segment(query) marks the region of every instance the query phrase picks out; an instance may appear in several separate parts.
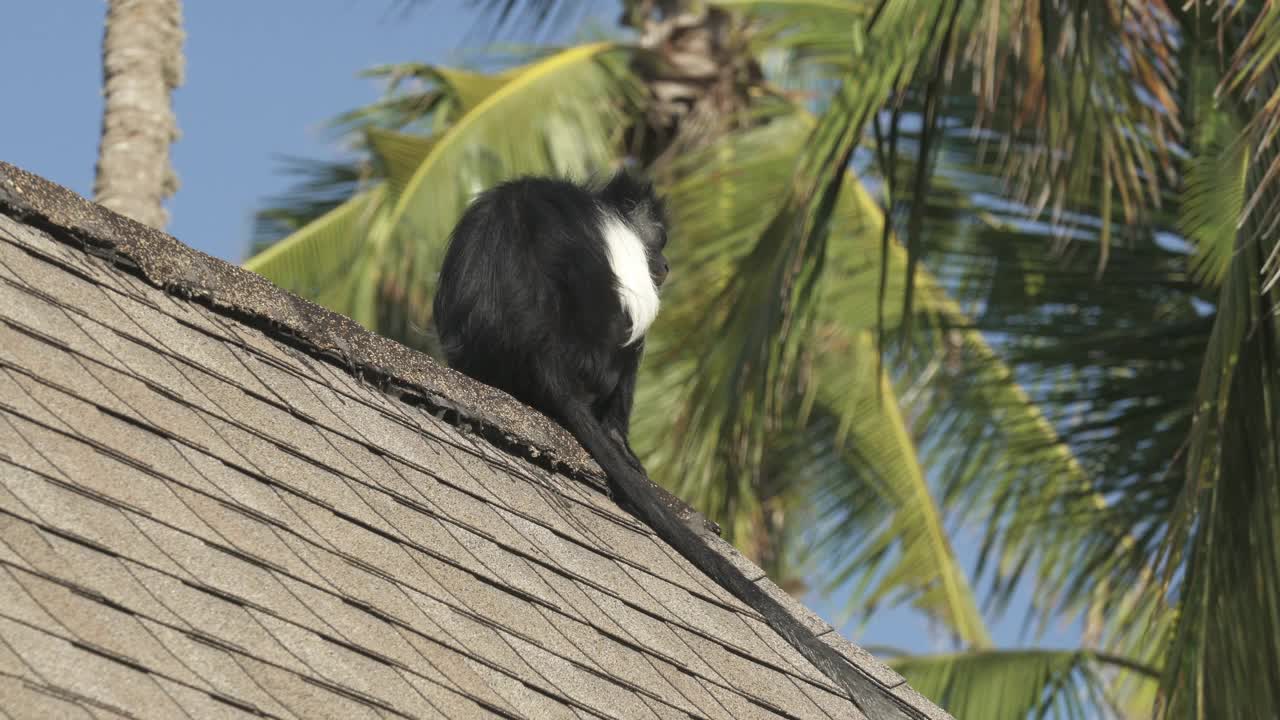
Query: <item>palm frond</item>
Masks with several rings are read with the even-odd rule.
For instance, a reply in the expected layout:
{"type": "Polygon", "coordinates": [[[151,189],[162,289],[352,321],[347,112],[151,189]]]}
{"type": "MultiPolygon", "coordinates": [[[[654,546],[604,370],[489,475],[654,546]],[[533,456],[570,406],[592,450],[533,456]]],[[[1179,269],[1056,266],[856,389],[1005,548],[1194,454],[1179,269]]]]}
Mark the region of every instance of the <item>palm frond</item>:
{"type": "MultiPolygon", "coordinates": [[[[667,308],[651,334],[634,435],[653,474],[704,509],[735,511],[718,517],[758,517],[762,502],[776,494],[806,492],[813,507],[831,507],[831,516],[818,523],[830,533],[802,538],[810,554],[800,564],[819,555],[841,559],[823,570],[839,580],[856,578],[863,588],[848,595],[849,606],[866,613],[878,602],[910,600],[975,644],[984,644],[985,632],[965,573],[953,555],[942,521],[957,498],[982,508],[977,498],[1004,496],[1004,507],[1025,507],[1023,522],[998,524],[1010,544],[1031,539],[1053,547],[1046,529],[1056,515],[1047,497],[1075,503],[1086,483],[1069,449],[964,314],[922,267],[917,271],[923,315],[953,326],[948,332],[922,330],[922,338],[957,338],[965,372],[939,371],[952,363],[945,354],[923,353],[934,367],[896,375],[891,387],[881,385],[874,351],[869,357],[855,351],[877,326],[875,308],[883,215],[866,189],[848,177],[832,213],[816,312],[794,382],[778,384],[783,418],[766,422],[764,475],[751,480],[726,472],[726,458],[747,446],[729,441],[723,428],[734,419],[708,413],[694,423],[687,388],[708,371],[705,359],[734,347],[736,335],[705,332],[709,319],[724,318],[726,288],[781,209],[776,187],[789,181],[793,159],[808,140],[811,125],[802,115],[729,138],[690,158],[668,190],[677,228],[669,251],[675,271],[664,296],[667,308]],[[770,464],[784,446],[816,451],[805,467],[827,469],[777,474],[770,464]],[[811,417],[812,424],[800,424],[807,441],[780,437],[797,417],[811,417]],[[922,472],[925,463],[943,478],[946,494],[938,497],[922,472]],[[873,586],[871,579],[883,570],[894,581],[873,586]],[[790,481],[797,487],[779,487],[782,478],[816,478],[811,482],[790,481]],[[1039,478],[1034,491],[1019,492],[1026,478],[1039,478]],[[958,378],[972,378],[968,391],[959,391],[958,378]]],[[[906,258],[895,243],[890,250],[891,283],[899,283],[906,258]]],[[[758,545],[749,522],[731,530],[742,545],[758,545]]],[[[885,319],[896,327],[900,317],[894,308],[885,319]]]]}
{"type": "Polygon", "coordinates": [[[743,13],[751,22],[753,29],[750,39],[752,49],[760,56],[785,54],[788,65],[796,66],[819,82],[824,80],[828,83],[851,70],[855,61],[865,52],[867,25],[875,10],[869,2],[840,2],[836,0],[717,0],[714,4],[725,9],[743,13]]]}
{"type": "MultiPolygon", "coordinates": [[[[798,363],[799,342],[810,324],[833,212],[864,125],[888,93],[897,69],[912,59],[913,42],[886,46],[866,53],[884,64],[882,71],[862,78],[848,77],[813,130],[784,187],[787,193],[749,252],[738,256],[718,299],[720,310],[710,320],[720,337],[735,338],[736,342],[719,344],[702,357],[682,422],[692,427],[713,428],[719,439],[708,444],[706,435],[692,436],[682,452],[687,470],[701,488],[712,486],[705,479],[726,471],[719,466],[728,463],[725,488],[713,513],[720,518],[738,514],[732,508],[742,503],[751,504],[766,435],[780,408],[788,405],[779,389],[789,387],[798,363]],[[728,457],[717,457],[717,447],[736,448],[728,457]]],[[[914,19],[895,11],[884,21],[906,31],[914,25],[914,19]]]]}
{"type": "Polygon", "coordinates": [[[319,298],[343,283],[355,262],[363,250],[366,227],[386,197],[386,186],[378,186],[357,194],[321,215],[290,235],[287,240],[271,245],[245,262],[244,267],[267,277],[281,287],[310,298],[319,298]]]}
{"type": "Polygon", "coordinates": [[[1107,695],[1107,674],[1118,670],[1139,676],[1152,686],[1160,671],[1125,658],[1078,650],[1013,650],[980,651],[943,655],[907,656],[889,663],[918,691],[941,705],[957,718],[983,718],[989,720],[1022,720],[1029,717],[1089,719],[1114,715],[1114,709],[1107,695]]]}
{"type": "Polygon", "coordinates": [[[488,83],[471,94],[467,102],[474,103],[452,125],[397,198],[392,220],[399,228],[403,222],[420,230],[430,227],[447,231],[470,194],[499,180],[523,174],[538,173],[582,177],[606,164],[612,158],[612,130],[625,89],[623,76],[611,66],[620,47],[608,42],[574,47],[525,66],[501,74],[501,82],[488,83]],[[511,122],[519,118],[530,124],[515,132],[511,122]]]}
{"type": "Polygon", "coordinates": [[[430,132],[436,123],[443,123],[456,114],[457,98],[453,95],[454,87],[443,81],[439,66],[413,62],[377,65],[360,72],[361,77],[377,79],[385,83],[383,96],[377,101],[340,114],[328,122],[328,127],[339,135],[357,133],[369,127],[380,127],[388,129],[405,129],[409,125],[422,132],[430,132]]]}
{"type": "Polygon", "coordinates": [[[284,173],[299,178],[289,192],[269,200],[265,207],[255,212],[249,255],[255,255],[324,214],[336,208],[354,196],[369,178],[371,171],[367,164],[359,160],[339,161],[324,161],[287,157],[282,162],[284,173]]]}
{"type": "MultiPolygon", "coordinates": [[[[722,519],[741,518],[728,532],[743,547],[760,545],[757,522],[773,499],[807,494],[806,508],[824,507],[819,483],[799,480],[831,453],[848,458],[863,451],[894,459],[897,464],[884,470],[893,480],[870,493],[887,514],[859,514],[860,524],[830,523],[841,538],[864,537],[867,529],[881,529],[885,517],[900,519],[882,535],[904,546],[904,565],[917,580],[899,577],[931,612],[955,628],[966,641],[985,645],[988,636],[961,569],[954,558],[902,417],[880,402],[879,370],[870,344],[860,350],[823,340],[795,361],[811,379],[799,384],[815,390],[818,409],[793,379],[770,401],[786,404],[776,418],[761,421],[765,428],[758,442],[763,476],[729,472],[723,459],[745,450],[725,428],[734,416],[707,413],[695,421],[697,399],[676,389],[713,373],[706,361],[727,345],[726,336],[693,330],[706,324],[706,313],[720,315],[735,273],[773,227],[783,202],[771,189],[792,174],[792,158],[810,135],[811,120],[779,120],[754,132],[736,135],[687,160],[690,171],[669,189],[677,234],[669,251],[676,272],[666,293],[670,310],[652,335],[638,402],[635,437],[654,475],[722,519]],[[683,442],[671,444],[669,419],[657,425],[649,419],[675,417],[683,442]],[[813,442],[830,449],[812,457],[813,442]],[[850,384],[863,391],[859,394],[844,392],[850,384]],[[825,408],[834,399],[840,411],[825,408]],[[895,533],[908,524],[912,532],[895,533]]],[[[840,246],[851,245],[861,222],[842,199],[830,235],[840,246]]],[[[840,491],[857,494],[870,485],[850,482],[849,472],[866,471],[867,463],[855,469],[842,459],[835,470],[844,483],[840,491]]],[[[858,274],[846,276],[847,266],[814,268],[837,279],[822,282],[858,288],[858,274]]],[[[866,327],[875,320],[863,314],[838,319],[843,326],[866,327]]],[[[816,331],[825,338],[832,318],[822,319],[816,331]]],[[[863,264],[859,277],[874,278],[873,266],[863,264]]],[[[843,555],[838,572],[858,567],[843,555]]],[[[879,231],[861,230],[875,248],[879,231]]],[[[841,507],[869,508],[866,502],[841,507]]],[[[891,582],[884,592],[901,590],[891,582]]]]}
{"type": "Polygon", "coordinates": [[[1243,127],[1233,112],[1220,108],[1213,100],[1212,70],[1202,61],[1192,64],[1189,82],[1195,123],[1192,134],[1191,153],[1184,176],[1179,218],[1179,225],[1185,236],[1196,245],[1195,270],[1200,281],[1215,287],[1221,283],[1228,270],[1235,244],[1237,229],[1245,207],[1245,175],[1247,148],[1243,127]]]}
{"type": "MultiPolygon", "coordinates": [[[[1207,347],[1197,391],[1198,402],[1187,455],[1187,475],[1165,549],[1165,582],[1173,587],[1179,604],[1164,687],[1170,714],[1202,713],[1210,707],[1215,717],[1234,718],[1269,716],[1280,713],[1280,362],[1280,291],[1261,289],[1262,267],[1280,241],[1261,224],[1263,213],[1248,215],[1236,238],[1230,264],[1222,282],[1213,330],[1207,347]]],[[[1270,203],[1280,202],[1280,187],[1266,188],[1268,170],[1280,156],[1280,149],[1273,146],[1249,160],[1247,191],[1265,196],[1270,203]]]]}
{"type": "Polygon", "coordinates": [[[793,177],[787,194],[755,239],[751,250],[738,256],[721,293],[713,323],[719,336],[736,340],[711,349],[702,359],[691,389],[688,411],[681,421],[696,427],[716,428],[720,438],[713,445],[687,446],[683,453],[692,466],[694,476],[705,477],[722,472],[719,466],[728,459],[729,487],[715,513],[727,517],[736,503],[750,500],[766,434],[785,401],[776,390],[789,386],[797,365],[798,341],[811,321],[817,281],[820,277],[832,213],[869,99],[877,90],[864,85],[856,91],[849,81],[836,108],[815,127],[793,177]],[[716,457],[715,446],[735,447],[736,451],[727,458],[716,457]]]}
{"type": "MultiPolygon", "coordinates": [[[[824,346],[817,348],[813,374],[821,379],[814,403],[837,421],[831,451],[846,457],[838,473],[815,475],[811,482],[817,522],[812,541],[834,560],[824,587],[830,593],[854,582],[846,605],[865,610],[906,601],[941,623],[969,647],[989,647],[992,643],[967,574],[955,553],[944,518],[944,510],[927,477],[912,424],[906,416],[898,388],[878,366],[872,333],[866,330],[849,339],[833,327],[819,334],[824,346]],[[867,503],[868,487],[877,502],[867,503]]],[[[908,395],[912,384],[905,383],[908,395]]]]}
{"type": "Polygon", "coordinates": [[[425,160],[437,143],[438,137],[399,132],[371,127],[365,131],[369,148],[389,186],[389,191],[394,198],[401,195],[417,170],[425,160]]]}
{"type": "Polygon", "coordinates": [[[957,103],[969,105],[968,121],[974,129],[1001,131],[1007,141],[991,144],[1007,196],[1027,207],[1030,220],[1046,212],[1063,239],[1072,236],[1071,204],[1089,198],[1101,207],[1099,271],[1105,264],[1118,218],[1131,227],[1162,203],[1161,183],[1174,176],[1173,146],[1180,128],[1173,57],[1177,37],[1168,30],[1172,17],[1162,2],[1134,4],[1123,0],[1095,0],[1083,3],[1045,3],[1035,0],[943,4],[905,1],[855,2],[842,9],[814,1],[730,0],[731,6],[746,9],[763,23],[759,46],[791,52],[793,63],[816,66],[828,73],[853,71],[863,77],[877,73],[876,62],[867,62],[888,43],[900,42],[902,28],[886,18],[905,13],[915,22],[907,34],[927,39],[914,50],[917,58],[899,70],[885,128],[877,123],[880,163],[890,210],[906,208],[903,238],[908,250],[905,290],[900,296],[909,317],[914,295],[911,270],[921,256],[925,201],[934,177],[932,152],[957,103]],[[910,127],[917,137],[915,172],[901,180],[897,137],[910,127]]]}
{"type": "MultiPolygon", "coordinates": [[[[1216,12],[1221,34],[1233,40],[1229,66],[1223,75],[1218,90],[1219,98],[1233,98],[1248,114],[1244,121],[1251,144],[1257,149],[1268,149],[1280,134],[1280,6],[1273,2],[1243,2],[1222,5],[1216,12]]],[[[1260,225],[1274,230],[1280,220],[1280,208],[1264,201],[1280,181],[1280,154],[1263,169],[1259,180],[1252,189],[1244,209],[1245,215],[1258,211],[1260,225]]]]}

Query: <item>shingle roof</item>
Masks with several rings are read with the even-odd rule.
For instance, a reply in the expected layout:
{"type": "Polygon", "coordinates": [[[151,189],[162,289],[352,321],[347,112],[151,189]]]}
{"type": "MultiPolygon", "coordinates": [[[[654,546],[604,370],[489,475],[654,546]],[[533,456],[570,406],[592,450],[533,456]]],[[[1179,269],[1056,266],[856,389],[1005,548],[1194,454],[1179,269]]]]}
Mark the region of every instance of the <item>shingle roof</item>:
{"type": "Polygon", "coordinates": [[[775,599],[763,610],[748,606],[608,498],[594,464],[562,429],[515,401],[244,272],[85,201],[62,188],[0,162],[0,714],[12,717],[266,717],[765,718],[948,717],[879,663],[790,599],[722,540],[711,548],[745,581],[775,599]]]}

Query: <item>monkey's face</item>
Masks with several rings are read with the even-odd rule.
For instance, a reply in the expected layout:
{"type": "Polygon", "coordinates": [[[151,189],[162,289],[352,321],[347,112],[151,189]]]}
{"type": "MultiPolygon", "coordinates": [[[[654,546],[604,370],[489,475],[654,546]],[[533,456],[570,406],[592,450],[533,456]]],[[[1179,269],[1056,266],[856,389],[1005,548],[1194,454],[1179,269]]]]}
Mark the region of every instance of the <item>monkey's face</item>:
{"type": "Polygon", "coordinates": [[[664,202],[654,194],[652,184],[637,184],[624,173],[615,177],[605,190],[607,202],[612,202],[614,207],[618,208],[630,227],[642,242],[649,262],[649,271],[655,287],[661,288],[670,272],[668,262],[663,252],[668,241],[667,222],[668,218],[664,202]]]}

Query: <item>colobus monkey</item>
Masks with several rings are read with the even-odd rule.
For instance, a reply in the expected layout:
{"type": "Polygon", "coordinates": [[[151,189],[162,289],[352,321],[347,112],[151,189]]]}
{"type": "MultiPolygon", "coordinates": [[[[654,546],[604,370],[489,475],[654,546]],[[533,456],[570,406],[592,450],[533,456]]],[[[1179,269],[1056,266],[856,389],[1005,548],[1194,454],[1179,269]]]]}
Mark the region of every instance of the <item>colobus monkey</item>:
{"type": "Polygon", "coordinates": [[[667,242],[665,211],[652,186],[621,171],[598,189],[549,178],[525,178],[501,184],[478,196],[464,213],[449,240],[434,301],[434,319],[448,365],[476,379],[503,390],[554,419],[572,433],[608,475],[612,490],[647,519],[655,496],[670,509],[674,498],[648,480],[627,439],[638,365],[643,351],[644,335],[659,310],[659,289],[669,273],[663,250],[667,242]]]}

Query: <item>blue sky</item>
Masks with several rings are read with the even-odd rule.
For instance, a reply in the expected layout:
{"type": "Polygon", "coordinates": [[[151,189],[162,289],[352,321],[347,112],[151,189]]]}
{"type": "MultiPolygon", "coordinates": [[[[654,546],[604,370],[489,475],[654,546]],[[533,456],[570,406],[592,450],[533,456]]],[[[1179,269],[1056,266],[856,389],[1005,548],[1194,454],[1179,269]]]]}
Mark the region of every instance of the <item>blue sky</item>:
{"type": "MultiPolygon", "coordinates": [[[[187,78],[174,97],[181,137],[172,150],[181,188],[168,205],[173,218],[167,230],[188,244],[222,259],[238,263],[247,251],[252,211],[266,198],[289,187],[291,179],[277,174],[279,155],[331,157],[336,150],[322,128],[331,117],[378,98],[380,86],[357,75],[362,69],[382,63],[410,60],[444,62],[476,26],[476,14],[456,0],[435,0],[407,15],[394,0],[303,0],[260,2],[237,0],[229,2],[185,2],[187,78]]],[[[7,70],[0,84],[6,110],[0,122],[0,158],[87,195],[91,194],[101,117],[101,42],[106,3],[101,0],[52,0],[7,4],[0,28],[0,58],[7,70]]]]}
{"type": "MultiPolygon", "coordinates": [[[[174,147],[174,161],[182,187],[168,205],[173,217],[167,230],[189,245],[230,262],[242,262],[248,248],[252,213],[265,199],[290,187],[291,179],[278,173],[280,155],[331,159],[339,151],[322,129],[328,118],[378,98],[381,88],[357,74],[369,66],[399,61],[449,62],[466,43],[476,43],[477,13],[463,8],[460,0],[434,0],[406,16],[394,0],[301,0],[184,2],[187,63],[185,85],[174,94],[181,137],[174,147]]],[[[105,1],[48,0],[7,4],[0,28],[0,60],[7,71],[0,79],[0,93],[5,109],[0,118],[0,158],[66,186],[87,197],[91,192],[101,117],[101,46],[105,1]]],[[[870,625],[841,629],[864,643],[923,651],[944,649],[919,615],[903,610],[877,612],[870,625]]],[[[1007,617],[991,624],[998,644],[1018,646],[1025,591],[1007,617]]],[[[616,16],[615,5],[597,0],[591,15],[607,28],[616,16]]],[[[838,614],[839,601],[810,598],[811,606],[830,621],[838,614]]],[[[1056,646],[1071,645],[1079,630],[1056,629],[1045,639],[1056,646]]],[[[573,36],[581,24],[548,29],[550,37],[573,36]]],[[[964,541],[956,550],[967,563],[975,556],[973,541],[964,541]]]]}

